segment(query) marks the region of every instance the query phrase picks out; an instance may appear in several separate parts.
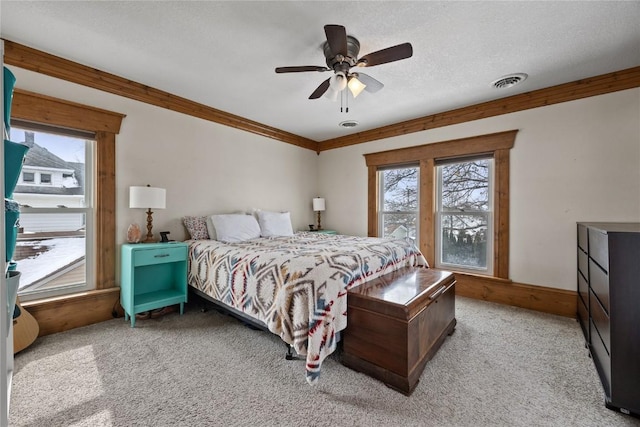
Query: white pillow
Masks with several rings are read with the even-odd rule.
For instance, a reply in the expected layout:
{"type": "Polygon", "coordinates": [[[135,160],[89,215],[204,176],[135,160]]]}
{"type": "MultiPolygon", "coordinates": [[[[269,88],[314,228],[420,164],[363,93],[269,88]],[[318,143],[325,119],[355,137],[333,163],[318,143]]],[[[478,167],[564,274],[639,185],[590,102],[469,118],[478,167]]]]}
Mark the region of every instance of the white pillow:
{"type": "Polygon", "coordinates": [[[210,217],[216,232],[216,240],[227,242],[240,242],[260,237],[260,226],[254,217],[250,215],[240,214],[226,214],[222,215],[213,215],[210,217]]]}
{"type": "Polygon", "coordinates": [[[209,238],[209,239],[213,240],[217,240],[216,231],[214,226],[210,215],[206,217],[206,227],[208,232],[209,238]]]}
{"type": "Polygon", "coordinates": [[[256,214],[257,214],[262,236],[264,237],[283,236],[293,236],[293,231],[289,212],[271,212],[258,210],[256,214]]]}

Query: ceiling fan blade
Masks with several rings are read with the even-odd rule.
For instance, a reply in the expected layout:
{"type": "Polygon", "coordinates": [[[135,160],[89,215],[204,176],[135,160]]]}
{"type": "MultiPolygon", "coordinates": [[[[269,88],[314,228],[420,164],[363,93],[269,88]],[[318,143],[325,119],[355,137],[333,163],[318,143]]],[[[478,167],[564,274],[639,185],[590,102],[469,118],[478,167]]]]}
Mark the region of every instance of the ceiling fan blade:
{"type": "Polygon", "coordinates": [[[330,85],[330,79],[327,79],[321,83],[318,87],[309,97],[309,99],[315,99],[319,98],[326,92],[330,85]]]}
{"type": "Polygon", "coordinates": [[[306,72],[313,71],[319,72],[330,71],[330,69],[326,67],[316,66],[289,66],[285,67],[279,67],[275,68],[275,72],[278,73],[306,72]]]}
{"type": "Polygon", "coordinates": [[[359,80],[365,85],[366,85],[365,90],[371,93],[377,92],[383,88],[384,84],[370,76],[362,73],[356,73],[359,80]]]}
{"type": "Polygon", "coordinates": [[[328,43],[332,53],[334,57],[339,54],[343,56],[347,56],[347,36],[345,27],[340,25],[325,25],[324,28],[328,43]]]}
{"type": "Polygon", "coordinates": [[[411,43],[405,43],[368,54],[359,59],[357,65],[360,66],[364,66],[368,67],[405,59],[411,57],[413,52],[411,43]]]}

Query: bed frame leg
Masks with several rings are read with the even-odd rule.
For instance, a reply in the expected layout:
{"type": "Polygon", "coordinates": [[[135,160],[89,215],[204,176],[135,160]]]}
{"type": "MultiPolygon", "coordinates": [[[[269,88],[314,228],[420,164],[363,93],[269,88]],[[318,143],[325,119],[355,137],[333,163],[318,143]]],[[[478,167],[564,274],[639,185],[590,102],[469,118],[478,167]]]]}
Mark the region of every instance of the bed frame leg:
{"type": "Polygon", "coordinates": [[[290,345],[285,343],[285,344],[287,347],[287,352],[285,356],[285,359],[288,360],[296,360],[298,359],[297,355],[293,352],[292,348],[294,348],[290,345]]]}

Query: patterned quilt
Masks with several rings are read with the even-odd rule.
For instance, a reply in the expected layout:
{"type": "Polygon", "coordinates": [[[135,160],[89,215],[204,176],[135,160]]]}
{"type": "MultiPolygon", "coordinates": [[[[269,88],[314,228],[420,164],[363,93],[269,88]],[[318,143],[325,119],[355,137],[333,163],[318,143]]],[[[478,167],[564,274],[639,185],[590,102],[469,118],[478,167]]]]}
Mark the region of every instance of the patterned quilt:
{"type": "Polygon", "coordinates": [[[311,385],[318,380],[322,361],[336,349],[336,334],[347,327],[347,290],[382,275],[406,266],[427,266],[426,260],[416,247],[404,240],[361,237],[301,232],[289,237],[271,237],[230,244],[212,240],[189,240],[189,257],[188,284],[221,302],[265,323],[268,329],[294,348],[298,355],[306,355],[306,378],[311,385]]]}

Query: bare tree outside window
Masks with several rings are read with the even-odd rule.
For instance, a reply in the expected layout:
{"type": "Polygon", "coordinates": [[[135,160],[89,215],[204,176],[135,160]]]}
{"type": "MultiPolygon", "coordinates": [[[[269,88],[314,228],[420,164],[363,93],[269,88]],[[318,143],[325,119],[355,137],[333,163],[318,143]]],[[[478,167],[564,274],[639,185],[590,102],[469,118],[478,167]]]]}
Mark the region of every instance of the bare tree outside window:
{"type": "Polygon", "coordinates": [[[380,226],[381,236],[388,237],[404,238],[417,244],[419,203],[418,196],[418,174],[419,168],[415,166],[384,170],[380,171],[380,189],[381,199],[379,204],[382,208],[380,212],[380,226]]]}
{"type": "Polygon", "coordinates": [[[438,260],[440,264],[487,271],[491,268],[488,248],[490,248],[492,241],[490,230],[492,211],[492,170],[493,160],[489,158],[484,158],[438,165],[438,208],[439,230],[438,260]]]}

